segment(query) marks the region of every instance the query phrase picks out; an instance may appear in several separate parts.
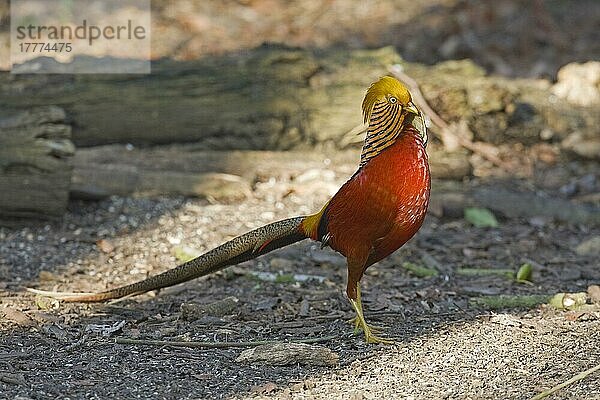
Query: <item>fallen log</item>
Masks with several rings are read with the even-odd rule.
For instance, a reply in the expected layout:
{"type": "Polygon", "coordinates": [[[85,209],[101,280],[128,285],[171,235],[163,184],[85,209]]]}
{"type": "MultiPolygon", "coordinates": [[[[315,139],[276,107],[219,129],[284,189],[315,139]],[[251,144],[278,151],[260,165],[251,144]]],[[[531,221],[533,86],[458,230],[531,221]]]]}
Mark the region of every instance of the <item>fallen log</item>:
{"type": "Polygon", "coordinates": [[[61,217],[67,207],[72,170],[71,158],[76,148],[71,141],[71,127],[65,123],[65,111],[57,107],[42,107],[15,114],[0,116],[0,225],[14,225],[28,219],[56,219],[61,217]]]}
{"type": "Polygon", "coordinates": [[[159,171],[142,169],[135,166],[119,164],[113,165],[90,164],[84,166],[80,165],[74,170],[71,188],[71,197],[86,200],[97,200],[112,196],[142,196],[175,195],[205,198],[221,201],[233,201],[244,200],[251,192],[250,183],[241,177],[234,175],[218,173],[192,173],[173,171],[159,171]]]}
{"type": "Polygon", "coordinates": [[[12,75],[0,72],[0,109],[21,109],[39,105],[58,104],[66,110],[73,122],[73,137],[77,147],[116,143],[146,145],[192,142],[207,150],[223,149],[264,150],[312,149],[317,144],[326,144],[331,148],[340,149],[352,144],[347,135],[361,122],[360,107],[365,88],[380,76],[388,73],[388,66],[399,64],[419,85],[427,102],[449,124],[463,122],[474,135],[473,141],[497,144],[512,142],[531,144],[544,140],[559,141],[579,132],[584,137],[594,137],[600,124],[600,116],[594,109],[553,101],[550,82],[533,80],[510,80],[495,76],[486,76],[485,72],[470,61],[450,61],[431,66],[404,62],[393,48],[348,51],[291,49],[278,46],[263,46],[249,51],[185,62],[161,60],[152,63],[152,75],[12,75]]]}
{"type": "Polygon", "coordinates": [[[316,143],[340,137],[361,120],[360,106],[365,89],[369,83],[385,73],[386,64],[401,61],[395,50],[342,52],[336,51],[312,51],[284,48],[280,46],[263,46],[254,50],[223,56],[184,62],[161,60],[152,63],[152,75],[63,75],[25,76],[0,73],[0,108],[19,109],[42,104],[61,104],[73,121],[73,136],[77,147],[116,143],[130,143],[138,145],[164,144],[178,142],[193,142],[201,144],[204,149],[288,149],[302,147],[308,148],[316,143]]]}

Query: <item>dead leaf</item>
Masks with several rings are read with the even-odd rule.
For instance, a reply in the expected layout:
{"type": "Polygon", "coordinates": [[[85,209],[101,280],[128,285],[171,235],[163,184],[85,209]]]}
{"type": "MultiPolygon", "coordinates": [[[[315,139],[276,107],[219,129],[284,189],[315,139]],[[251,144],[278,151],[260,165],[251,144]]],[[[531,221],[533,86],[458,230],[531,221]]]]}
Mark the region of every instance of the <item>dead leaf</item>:
{"type": "Polygon", "coordinates": [[[115,246],[108,240],[104,239],[101,239],[96,242],[96,244],[100,250],[104,253],[111,253],[115,250],[115,246]]]}
{"type": "Polygon", "coordinates": [[[590,285],[587,290],[588,295],[593,303],[600,303],[600,286],[598,285],[590,285]]]}
{"type": "Polygon", "coordinates": [[[26,327],[37,326],[36,322],[32,319],[26,314],[18,310],[6,307],[7,308],[0,309],[0,316],[7,320],[14,322],[20,326],[26,327]]]}
{"type": "Polygon", "coordinates": [[[600,256],[600,236],[595,236],[591,238],[580,243],[575,249],[576,253],[581,256],[590,256],[588,257],[596,256],[600,256]]]}
{"type": "Polygon", "coordinates": [[[253,388],[251,391],[254,393],[261,394],[267,394],[272,392],[277,389],[277,385],[272,382],[268,382],[266,383],[253,388]]]}
{"type": "Polygon", "coordinates": [[[576,321],[582,316],[587,313],[579,311],[578,311],[574,311],[566,313],[565,318],[566,320],[571,321],[576,321]]]}
{"type": "Polygon", "coordinates": [[[56,275],[49,271],[44,270],[40,270],[38,278],[40,282],[56,281],[56,275]]]}

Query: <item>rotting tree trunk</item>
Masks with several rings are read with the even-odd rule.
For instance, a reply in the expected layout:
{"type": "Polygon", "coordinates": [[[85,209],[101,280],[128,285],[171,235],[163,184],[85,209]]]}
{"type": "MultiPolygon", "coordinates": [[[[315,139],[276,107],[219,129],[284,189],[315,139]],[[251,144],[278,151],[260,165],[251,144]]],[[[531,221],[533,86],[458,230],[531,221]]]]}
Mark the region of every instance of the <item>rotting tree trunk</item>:
{"type": "Polygon", "coordinates": [[[529,144],[538,142],[541,133],[555,141],[578,132],[585,137],[594,137],[600,122],[600,114],[593,110],[553,101],[550,82],[535,80],[511,80],[489,75],[470,61],[451,61],[429,66],[404,62],[393,48],[348,51],[336,49],[318,50],[289,49],[278,46],[265,46],[249,51],[185,62],[162,60],[152,63],[152,75],[12,75],[0,72],[0,109],[21,109],[39,105],[54,104],[64,108],[73,122],[73,141],[79,146],[119,143],[142,145],[194,142],[206,150],[280,150],[310,148],[323,142],[336,149],[349,145],[347,133],[361,123],[360,106],[366,87],[380,76],[386,74],[390,65],[399,64],[420,84],[426,98],[437,112],[449,122],[465,121],[477,140],[498,144],[513,141],[529,144]]]}
{"type": "Polygon", "coordinates": [[[69,75],[19,76],[0,74],[0,107],[21,109],[34,105],[55,104],[65,109],[73,122],[73,139],[77,146],[123,143],[142,145],[194,142],[206,149],[279,150],[311,146],[315,143],[343,134],[361,122],[360,106],[365,89],[370,82],[385,73],[387,65],[401,60],[393,50],[344,52],[330,51],[321,53],[270,46],[264,46],[251,51],[187,62],[163,60],[152,63],[152,75],[69,75]]]}
{"type": "Polygon", "coordinates": [[[0,225],[12,225],[24,219],[59,219],[67,208],[72,171],[71,158],[76,150],[70,139],[72,130],[69,125],[64,124],[65,111],[57,107],[41,107],[10,116],[0,116],[0,225]]]}

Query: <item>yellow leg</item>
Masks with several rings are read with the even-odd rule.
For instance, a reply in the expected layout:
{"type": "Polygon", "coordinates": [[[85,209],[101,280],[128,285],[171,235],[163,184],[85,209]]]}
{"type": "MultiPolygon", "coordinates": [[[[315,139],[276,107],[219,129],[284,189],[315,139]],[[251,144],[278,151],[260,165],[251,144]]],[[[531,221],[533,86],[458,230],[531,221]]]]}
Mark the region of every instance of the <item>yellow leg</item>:
{"type": "MultiPolygon", "coordinates": [[[[357,310],[357,315],[347,322],[354,325],[354,335],[359,334],[362,330],[363,332],[361,320],[358,316],[359,312],[357,310]]],[[[356,302],[358,307],[360,310],[360,314],[364,315],[362,304],[360,284],[357,284],[357,298],[356,302]]],[[[369,326],[371,333],[381,333],[384,329],[380,327],[376,327],[372,325],[367,325],[369,326]]],[[[353,303],[353,307],[356,309],[353,303]]]]}
{"type": "Polygon", "coordinates": [[[356,312],[356,317],[349,322],[354,322],[355,326],[355,333],[362,329],[365,335],[365,341],[368,343],[376,343],[391,344],[395,343],[391,340],[382,338],[374,335],[382,329],[373,327],[368,325],[364,317],[361,298],[360,289],[360,283],[357,283],[357,296],[356,300],[350,299],[351,304],[356,312]]]}

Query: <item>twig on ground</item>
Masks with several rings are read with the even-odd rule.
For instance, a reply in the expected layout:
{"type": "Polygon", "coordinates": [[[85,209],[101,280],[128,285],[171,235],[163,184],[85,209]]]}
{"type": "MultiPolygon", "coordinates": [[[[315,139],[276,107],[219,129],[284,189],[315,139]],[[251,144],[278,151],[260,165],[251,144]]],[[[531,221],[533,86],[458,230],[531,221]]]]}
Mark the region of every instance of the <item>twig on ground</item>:
{"type": "Polygon", "coordinates": [[[24,377],[20,374],[0,373],[0,382],[1,382],[14,385],[22,385],[26,383],[24,377]]]}
{"type": "Polygon", "coordinates": [[[359,136],[367,131],[367,124],[362,123],[357,125],[344,134],[340,140],[340,146],[345,147],[351,144],[362,142],[363,138],[359,136]]]}
{"type": "Polygon", "coordinates": [[[459,309],[459,310],[470,318],[473,319],[475,319],[475,315],[471,313],[464,308],[460,306],[457,302],[452,301],[452,304],[459,309]]]}
{"type": "Polygon", "coordinates": [[[551,388],[540,393],[530,399],[531,400],[539,400],[544,398],[567,386],[584,379],[593,373],[600,370],[600,364],[593,367],[574,376],[568,380],[551,388]]]}
{"type": "MultiPolygon", "coordinates": [[[[482,142],[474,142],[467,138],[456,134],[450,125],[438,114],[433,109],[428,103],[420,89],[418,82],[405,73],[399,65],[394,65],[389,68],[390,73],[409,86],[414,102],[419,106],[430,119],[432,123],[439,128],[438,132],[443,143],[447,150],[452,150],[460,146],[482,156],[489,161],[506,171],[513,172],[515,168],[502,160],[494,153],[494,148],[482,142]]],[[[468,129],[466,126],[462,129],[468,129]]]]}
{"type": "MultiPolygon", "coordinates": [[[[256,341],[246,342],[201,342],[197,341],[193,342],[173,341],[155,340],[116,338],[115,343],[120,344],[145,345],[182,347],[199,348],[228,348],[251,347],[269,344],[280,343],[283,341],[273,340],[256,341]]],[[[293,343],[303,343],[307,344],[312,343],[317,343],[329,341],[337,337],[338,336],[325,336],[313,338],[292,340],[293,343]]]]}
{"type": "Polygon", "coordinates": [[[332,320],[343,319],[345,318],[347,313],[341,312],[337,313],[334,313],[323,315],[308,317],[304,318],[304,320],[312,321],[313,320],[332,320]]]}

